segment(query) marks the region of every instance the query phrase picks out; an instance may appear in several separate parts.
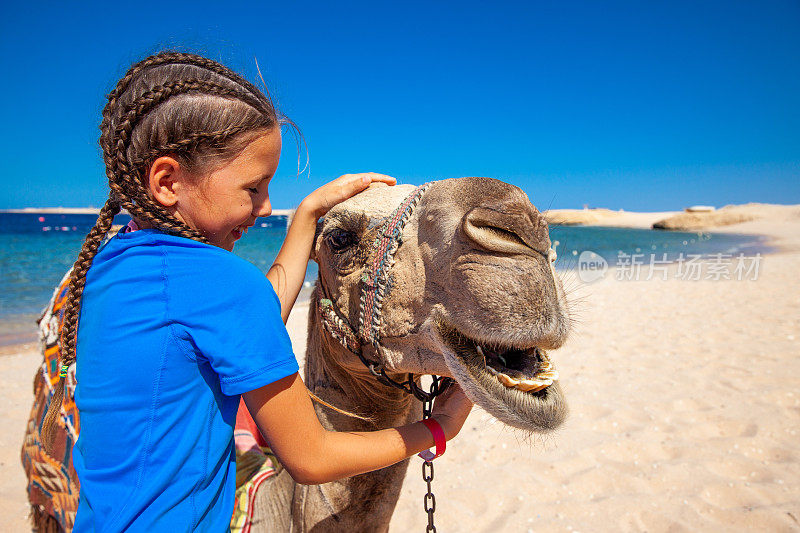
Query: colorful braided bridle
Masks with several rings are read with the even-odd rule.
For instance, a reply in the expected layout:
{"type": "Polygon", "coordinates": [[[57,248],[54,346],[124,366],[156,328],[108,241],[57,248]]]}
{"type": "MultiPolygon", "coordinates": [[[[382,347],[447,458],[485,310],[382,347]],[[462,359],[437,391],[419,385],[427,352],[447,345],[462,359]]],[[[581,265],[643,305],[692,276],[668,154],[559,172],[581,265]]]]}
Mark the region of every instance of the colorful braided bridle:
{"type": "MultiPolygon", "coordinates": [[[[319,301],[319,309],[324,328],[348,350],[356,355],[380,383],[400,389],[420,400],[423,408],[423,421],[431,418],[434,398],[446,390],[453,380],[433,375],[429,391],[424,391],[417,383],[413,374],[409,373],[405,381],[399,382],[387,375],[382,363],[367,359],[362,352],[363,344],[372,344],[376,353],[380,353],[380,328],[382,320],[382,306],[390,285],[389,273],[394,263],[396,253],[402,241],[402,230],[430,183],[425,183],[414,190],[392,213],[382,226],[373,244],[371,259],[361,277],[362,288],[360,302],[358,333],[337,310],[320,277],[319,286],[323,296],[319,301]]],[[[423,456],[422,473],[427,486],[427,492],[424,499],[424,508],[428,518],[427,532],[437,532],[434,523],[435,499],[432,489],[434,467],[431,461],[434,456],[423,456]]],[[[437,453],[439,445],[437,440],[437,453]]]]}
{"type": "Polygon", "coordinates": [[[382,320],[382,305],[389,288],[389,274],[395,260],[395,255],[402,241],[402,231],[411,214],[430,185],[426,183],[417,187],[393,212],[383,224],[372,246],[373,251],[371,258],[361,278],[362,287],[360,301],[358,333],[338,311],[329,297],[321,279],[319,283],[323,296],[319,301],[319,308],[324,328],[348,350],[356,355],[380,383],[403,390],[424,402],[429,402],[447,388],[452,380],[434,375],[430,391],[425,391],[418,386],[413,374],[408,373],[406,381],[398,382],[387,375],[382,363],[367,359],[361,351],[364,344],[372,345],[378,353],[380,350],[380,328],[382,320]]]}

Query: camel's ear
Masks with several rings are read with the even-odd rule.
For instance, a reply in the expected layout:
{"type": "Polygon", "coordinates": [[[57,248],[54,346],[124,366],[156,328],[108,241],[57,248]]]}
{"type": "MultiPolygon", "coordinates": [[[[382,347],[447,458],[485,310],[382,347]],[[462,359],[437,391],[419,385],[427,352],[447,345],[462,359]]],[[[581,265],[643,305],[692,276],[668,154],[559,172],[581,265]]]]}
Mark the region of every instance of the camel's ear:
{"type": "Polygon", "coordinates": [[[309,260],[317,262],[317,257],[318,249],[322,244],[322,231],[324,224],[324,217],[317,222],[315,233],[311,250],[309,260]]]}

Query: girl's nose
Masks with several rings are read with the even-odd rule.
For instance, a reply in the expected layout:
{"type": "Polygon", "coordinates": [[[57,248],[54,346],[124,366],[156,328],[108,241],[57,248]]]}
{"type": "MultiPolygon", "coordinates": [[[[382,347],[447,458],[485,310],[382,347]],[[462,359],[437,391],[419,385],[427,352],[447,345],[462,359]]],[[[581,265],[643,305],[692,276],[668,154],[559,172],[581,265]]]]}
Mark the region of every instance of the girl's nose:
{"type": "Polygon", "coordinates": [[[257,217],[265,217],[269,216],[272,212],[271,202],[268,197],[262,202],[254,206],[254,210],[252,214],[257,217]]]}

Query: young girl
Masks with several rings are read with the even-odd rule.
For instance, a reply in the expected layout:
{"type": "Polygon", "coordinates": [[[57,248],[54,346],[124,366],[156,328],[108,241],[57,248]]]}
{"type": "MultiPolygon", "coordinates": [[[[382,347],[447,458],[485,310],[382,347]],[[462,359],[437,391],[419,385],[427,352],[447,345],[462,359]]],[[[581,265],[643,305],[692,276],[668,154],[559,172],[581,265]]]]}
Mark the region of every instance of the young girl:
{"type": "MultiPolygon", "coordinates": [[[[163,51],[134,65],[111,92],[103,112],[101,142],[111,194],[84,244],[72,272],[61,337],[62,369],[77,361],[76,403],[81,413],[81,432],[72,454],[81,489],[75,531],[195,529],[224,532],[229,526],[235,486],[233,428],[240,396],[282,464],[298,483],[318,484],[385,467],[435,445],[431,431],[421,423],[367,433],[333,433],[321,427],[299,373],[284,324],[302,285],[317,220],[336,204],[377,182],[394,185],[395,179],[379,174],[347,174],[313,192],[300,203],[277,259],[265,278],[256,267],[230,252],[257,217],[271,214],[268,186],[278,164],[281,147],[280,119],[269,99],[248,82],[219,63],[194,55],[163,51]],[[131,213],[133,231],[121,232],[100,247],[121,207],[131,213]]],[[[438,400],[433,414],[449,440],[458,433],[472,405],[460,389],[454,387],[438,400]]],[[[63,378],[50,405],[45,427],[51,428],[63,395],[63,378]]]]}

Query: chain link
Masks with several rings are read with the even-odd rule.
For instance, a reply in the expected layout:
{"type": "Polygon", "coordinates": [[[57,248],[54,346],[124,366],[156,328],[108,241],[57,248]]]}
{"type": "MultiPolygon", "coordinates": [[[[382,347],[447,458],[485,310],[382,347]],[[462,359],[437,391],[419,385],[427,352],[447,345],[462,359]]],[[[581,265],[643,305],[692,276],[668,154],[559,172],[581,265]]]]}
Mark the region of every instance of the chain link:
{"type": "MultiPolygon", "coordinates": [[[[435,497],[432,491],[432,482],[434,478],[434,469],[432,461],[425,460],[422,465],[422,476],[427,486],[427,492],[423,499],[424,509],[428,517],[428,524],[426,528],[426,533],[435,533],[436,529],[434,522],[434,514],[436,507],[436,502],[435,497]]],[[[427,419],[431,417],[434,396],[431,393],[430,397],[422,401],[423,411],[423,419],[427,419]]],[[[434,375],[431,387],[432,393],[438,388],[438,377],[434,375]]]]}

